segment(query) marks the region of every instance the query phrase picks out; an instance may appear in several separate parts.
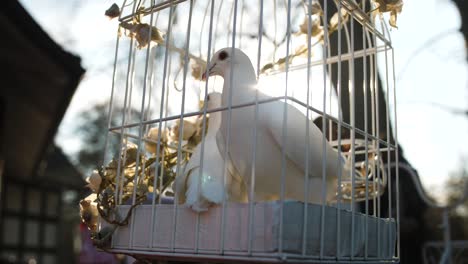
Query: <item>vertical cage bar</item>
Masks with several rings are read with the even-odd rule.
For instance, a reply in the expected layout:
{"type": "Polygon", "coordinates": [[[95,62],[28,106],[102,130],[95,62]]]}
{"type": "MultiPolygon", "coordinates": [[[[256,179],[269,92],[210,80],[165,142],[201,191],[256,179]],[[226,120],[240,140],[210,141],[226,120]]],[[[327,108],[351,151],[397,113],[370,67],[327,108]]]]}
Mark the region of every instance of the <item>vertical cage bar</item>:
{"type": "MultiPolygon", "coordinates": [[[[367,59],[367,51],[366,38],[368,31],[366,27],[363,27],[363,34],[362,38],[364,54],[363,59],[363,76],[364,74],[363,83],[364,109],[364,130],[365,152],[365,199],[365,231],[364,259],[366,260],[368,257],[368,251],[369,217],[369,170],[369,156],[368,121],[368,94],[367,59]]],[[[363,9],[365,10],[365,1],[363,9]]]]}
{"type": "MultiPolygon", "coordinates": [[[[252,152],[253,157],[252,161],[252,165],[250,185],[249,196],[248,229],[248,255],[252,255],[253,240],[254,232],[254,222],[255,188],[256,170],[257,140],[257,136],[258,128],[257,126],[259,113],[258,94],[258,90],[256,90],[255,95],[255,107],[254,118],[255,122],[253,134],[253,143],[254,141],[252,152]]],[[[259,37],[257,53],[257,82],[260,74],[261,53],[263,30],[263,0],[259,0],[260,9],[259,18],[259,26],[258,37],[259,37]]]]}
{"type": "MultiPolygon", "coordinates": [[[[145,106],[147,83],[147,78],[149,61],[151,46],[151,33],[153,29],[153,23],[154,13],[150,13],[150,27],[148,37],[148,43],[145,56],[145,61],[143,81],[143,90],[141,102],[140,115],[140,119],[138,127],[137,155],[136,157],[134,182],[132,198],[132,205],[136,204],[136,196],[137,188],[140,183],[140,175],[139,170],[141,159],[140,161],[141,147],[142,149],[141,143],[143,135],[143,121],[145,118],[145,106]]],[[[130,238],[130,245],[132,249],[134,240],[133,238],[135,231],[135,226],[134,221],[135,217],[135,213],[132,213],[131,217],[130,238]]],[[[144,163],[141,173],[144,174],[144,163]]],[[[154,5],[154,0],[151,0],[151,4],[154,5]]]]}
{"type": "MultiPolygon", "coordinates": [[[[339,15],[338,18],[338,30],[337,35],[338,40],[337,43],[338,47],[337,78],[337,88],[336,86],[338,101],[338,117],[337,136],[338,154],[341,158],[342,126],[343,126],[342,107],[342,102],[341,104],[342,96],[342,75],[341,77],[342,69],[342,37],[343,23],[341,14],[342,6],[341,0],[338,2],[337,11],[339,15]]],[[[337,201],[337,243],[336,241],[337,247],[336,252],[337,260],[340,260],[341,256],[341,219],[342,185],[341,187],[342,181],[343,172],[341,164],[338,166],[337,201]]]]}
{"type": "Polygon", "coordinates": [[[285,147],[287,143],[287,120],[288,92],[289,63],[289,53],[291,34],[291,0],[288,0],[287,5],[287,24],[286,53],[285,76],[285,92],[284,94],[285,98],[284,102],[283,115],[282,140],[281,161],[281,175],[280,198],[280,215],[279,232],[278,251],[282,259],[283,257],[283,246],[284,218],[284,201],[285,197],[286,171],[286,158],[285,147]]]}
{"type": "MultiPolygon", "coordinates": [[[[207,14],[208,16],[208,10],[210,6],[210,3],[208,3],[204,11],[204,15],[202,20],[201,27],[202,31],[200,32],[199,41],[199,52],[200,58],[202,55],[202,48],[201,44],[203,41],[203,30],[205,25],[207,14]]],[[[208,57],[207,59],[207,63],[209,63],[208,57]]],[[[210,19],[211,18],[214,16],[210,15],[210,19]]],[[[209,41],[209,46],[211,42],[212,41],[209,41]]]]}
{"type": "MultiPolygon", "coordinates": [[[[150,57],[150,61],[149,70],[150,74],[148,82],[149,82],[150,87],[148,96],[148,100],[146,114],[145,121],[150,119],[151,110],[152,106],[151,104],[152,100],[154,84],[155,72],[154,65],[156,64],[154,63],[156,58],[156,46],[155,46],[151,48],[150,57]]],[[[158,12],[155,19],[154,26],[158,24],[160,12],[158,12]]],[[[147,125],[145,135],[148,131],[150,125],[147,125]]]]}
{"type": "MultiPolygon", "coordinates": [[[[112,75],[111,92],[108,110],[107,131],[106,135],[105,140],[104,150],[102,162],[103,166],[106,161],[107,151],[110,131],[109,130],[111,126],[112,122],[114,97],[116,78],[117,72],[117,63],[118,55],[120,40],[120,33],[119,35],[120,28],[118,28],[117,32],[117,36],[114,57],[113,70],[112,75]]],[[[115,204],[117,204],[117,194],[116,192],[114,196],[115,200],[115,204]]],[[[125,5],[126,1],[127,0],[124,0],[123,5],[125,5]]],[[[119,18],[122,17],[120,13],[119,18]]]]}
{"type": "MultiPolygon", "coordinates": [[[[197,183],[199,192],[202,192],[202,183],[201,183],[203,176],[205,144],[207,119],[206,116],[207,116],[208,96],[208,82],[209,78],[207,78],[205,84],[205,97],[203,109],[202,133],[202,138],[200,143],[201,147],[200,157],[199,178],[197,183]]],[[[212,30],[213,22],[214,4],[214,0],[212,0],[211,3],[210,22],[209,29],[207,58],[207,62],[209,62],[211,58],[211,46],[212,30]]],[[[197,233],[199,233],[200,215],[198,212],[197,217],[197,233]]],[[[199,239],[198,235],[197,235],[196,246],[195,252],[198,253],[199,245],[199,239]]],[[[209,70],[207,66],[205,73],[208,77],[208,72],[209,70]]],[[[221,187],[225,188],[224,182],[221,187]]],[[[224,196],[223,199],[224,201],[224,196]]]]}
{"type": "MultiPolygon", "coordinates": [[[[376,85],[377,82],[375,74],[376,70],[374,69],[376,65],[376,53],[372,53],[374,54],[370,58],[370,74],[371,108],[371,130],[372,136],[376,137],[376,114],[375,93],[377,88],[376,85]]],[[[375,162],[371,165],[374,172],[372,176],[372,181],[374,193],[377,187],[376,184],[376,172],[377,174],[376,168],[377,164],[375,162]]],[[[377,215],[377,197],[374,195],[372,199],[373,201],[373,206],[372,213],[375,218],[377,215]]],[[[377,150],[377,145],[375,140],[372,141],[373,148],[376,154],[380,157],[380,153],[377,150]]],[[[372,41],[369,35],[368,38],[369,38],[368,45],[371,47],[373,47],[372,41]]]]}
{"type": "Polygon", "coordinates": [[[355,108],[355,98],[356,94],[355,89],[354,62],[355,64],[354,57],[354,19],[351,19],[350,24],[351,34],[351,44],[350,49],[351,55],[349,71],[349,74],[351,78],[349,86],[350,90],[350,121],[351,129],[350,133],[351,139],[351,186],[351,211],[352,215],[351,222],[351,244],[350,251],[351,261],[354,257],[355,239],[355,212],[354,208],[355,198],[355,178],[356,176],[354,167],[355,163],[355,133],[356,129],[355,108]]]}
{"type": "MultiPolygon", "coordinates": [[[[120,33],[119,35],[117,31],[116,47],[115,48],[114,61],[112,77],[111,92],[108,110],[107,131],[105,141],[103,157],[103,167],[106,161],[106,155],[109,142],[109,138],[110,128],[112,124],[113,109],[114,99],[115,86],[117,70],[117,65],[118,53],[120,41],[120,33]]],[[[115,204],[118,204],[118,188],[115,188],[114,196],[114,200],[115,204]]],[[[116,176],[116,187],[119,186],[119,177],[116,176]]],[[[125,2],[124,0],[124,6],[125,4],[126,0],[125,2]]],[[[120,30],[119,28],[118,31],[120,30]]]]}
{"type": "Polygon", "coordinates": [[[245,6],[245,0],[241,0],[241,7],[240,9],[241,11],[239,27],[240,26],[238,37],[239,35],[239,39],[238,41],[240,50],[241,48],[242,50],[242,45],[243,27],[244,14],[245,6]]]}
{"type": "Polygon", "coordinates": [[[218,8],[216,21],[217,21],[215,30],[214,34],[214,43],[212,52],[214,55],[214,53],[216,49],[216,45],[218,37],[218,26],[222,23],[219,23],[219,20],[222,8],[224,1],[225,0],[220,0],[219,3],[220,3],[218,8]]]}
{"type": "MultiPolygon", "coordinates": [[[[131,119],[132,99],[134,85],[135,71],[136,46],[133,46],[133,48],[130,57],[130,70],[128,74],[126,75],[130,76],[129,85],[129,93],[128,98],[127,100],[128,104],[123,110],[123,115],[126,116],[131,119]]],[[[126,134],[121,135],[125,138],[125,147],[124,145],[125,152],[123,158],[123,162],[125,163],[127,159],[127,154],[126,150],[127,150],[129,145],[128,142],[128,138],[126,134]]],[[[122,199],[123,195],[123,181],[121,181],[120,188],[120,199],[122,199]]],[[[127,123],[127,118],[126,121],[127,123]]]]}
{"type": "MultiPolygon", "coordinates": [[[[121,126],[120,131],[120,135],[119,154],[118,161],[116,178],[116,182],[115,197],[118,197],[118,204],[122,204],[122,196],[123,180],[124,176],[123,175],[121,166],[122,160],[122,153],[124,138],[124,125],[126,121],[126,112],[128,97],[129,83],[129,79],[132,61],[132,53],[134,41],[131,37],[130,42],[128,56],[128,60],[126,76],[124,103],[121,126]]],[[[133,12],[136,7],[136,2],[134,2],[133,7],[133,12]]],[[[125,148],[126,150],[126,145],[125,148]]],[[[125,152],[124,155],[125,157],[125,152]]]]}
{"type": "MultiPolygon", "coordinates": [[[[391,157],[390,152],[391,148],[390,119],[389,117],[390,113],[390,99],[389,80],[388,65],[388,61],[387,46],[385,46],[385,52],[384,50],[385,58],[385,68],[386,90],[386,100],[387,104],[386,115],[386,133],[387,137],[386,141],[387,145],[387,174],[388,208],[388,214],[387,218],[390,219],[392,218],[392,188],[391,190],[392,182],[391,167],[389,166],[391,163],[391,157]]],[[[388,243],[390,246],[391,240],[391,236],[388,236],[388,243]]],[[[387,227],[388,230],[391,227],[387,227]]]]}
{"type": "MultiPolygon", "coordinates": [[[[114,66],[113,70],[112,79],[111,93],[108,110],[108,116],[107,129],[105,141],[103,157],[102,161],[102,165],[104,168],[106,161],[106,157],[109,141],[110,128],[112,124],[114,97],[115,86],[116,72],[117,65],[118,51],[119,46],[120,38],[119,34],[117,34],[116,46],[115,51],[114,62],[114,66]]],[[[119,177],[116,176],[116,187],[114,193],[114,202],[117,206],[118,202],[118,200],[117,193],[118,195],[118,190],[117,186],[119,186],[119,177]]],[[[111,248],[112,246],[113,248],[115,239],[111,239],[111,248]]],[[[114,232],[118,232],[117,230],[114,232]]]]}
{"type": "Polygon", "coordinates": [[[396,189],[396,198],[395,196],[396,204],[396,216],[397,238],[396,236],[397,242],[397,248],[396,252],[398,261],[400,258],[400,237],[401,239],[400,232],[400,199],[399,190],[400,186],[399,181],[399,148],[398,137],[397,106],[396,82],[395,73],[394,51],[392,47],[391,51],[392,57],[392,74],[393,92],[394,92],[393,96],[394,118],[395,118],[394,123],[394,133],[395,155],[395,161],[396,167],[395,165],[396,189]]]}
{"type": "MultiPolygon", "coordinates": [[[[164,152],[161,158],[162,122],[158,122],[158,135],[156,153],[156,157],[155,174],[153,180],[153,195],[151,203],[151,221],[149,247],[153,248],[155,232],[156,216],[156,191],[157,187],[158,171],[160,172],[160,186],[162,181],[163,175],[163,167],[158,164],[160,159],[164,159],[164,152]]],[[[169,52],[169,50],[166,46],[165,50],[163,72],[163,77],[161,81],[161,101],[159,109],[159,115],[160,119],[162,119],[165,104],[164,100],[166,85],[167,68],[169,52]]],[[[169,11],[168,28],[166,38],[166,42],[170,43],[171,36],[172,32],[172,15],[175,7],[171,6],[169,11]]],[[[177,197],[175,194],[174,199],[174,204],[177,204],[177,197]]],[[[175,221],[173,230],[175,231],[176,228],[175,221]]]]}
{"type": "MultiPolygon", "coordinates": [[[[228,168],[226,164],[228,163],[230,147],[231,136],[232,122],[232,89],[229,91],[228,106],[228,118],[227,122],[228,126],[227,129],[226,141],[223,166],[224,175],[223,176],[223,185],[225,184],[228,173],[228,168]]],[[[221,236],[221,254],[223,254],[225,246],[226,212],[226,202],[223,198],[222,214],[221,221],[221,229],[222,227],[221,236]]],[[[231,45],[232,55],[235,51],[236,40],[235,35],[236,37],[237,18],[238,0],[234,0],[233,12],[234,12],[233,23],[232,40],[231,45]]],[[[231,60],[229,79],[229,83],[230,87],[232,87],[234,78],[233,73],[234,73],[233,68],[233,60],[231,60]]]]}
{"type": "MultiPolygon", "coordinates": [[[[379,115],[380,111],[379,102],[379,98],[380,84],[378,76],[378,68],[377,55],[376,53],[374,62],[374,66],[375,94],[374,92],[375,100],[375,107],[376,114],[375,112],[376,122],[376,134],[374,135],[378,140],[376,143],[376,151],[381,158],[382,154],[380,150],[380,117],[379,115]]],[[[378,258],[382,257],[381,256],[381,244],[380,237],[381,239],[380,228],[380,221],[377,221],[377,246],[378,258]]],[[[377,194],[377,217],[380,218],[381,216],[381,197],[377,194]]],[[[380,182],[381,176],[381,168],[382,164],[380,163],[380,157],[377,162],[377,178],[380,182]]],[[[373,36],[373,44],[375,48],[377,45],[377,38],[375,34],[373,36]]],[[[381,184],[377,183],[378,194],[382,193],[381,192],[381,184]]]]}
{"type": "MultiPolygon", "coordinates": [[[[193,12],[193,8],[194,0],[190,0],[189,5],[189,10],[187,27],[186,36],[186,43],[184,48],[185,52],[184,56],[183,73],[182,96],[181,109],[181,113],[179,121],[179,137],[177,151],[178,153],[176,171],[176,177],[181,177],[181,163],[180,163],[182,152],[183,128],[184,126],[183,117],[185,113],[186,89],[187,89],[186,84],[187,76],[189,61],[189,49],[190,45],[191,29],[193,12]]],[[[199,213],[197,219],[195,235],[195,240],[196,242],[194,250],[197,254],[198,250],[199,230],[199,213]]]]}
{"type": "MultiPolygon", "coordinates": [[[[128,107],[126,113],[129,119],[131,119],[132,115],[132,97],[134,89],[135,83],[134,78],[135,80],[135,71],[136,51],[136,47],[134,47],[132,56],[132,60],[130,73],[131,75],[129,99],[128,100],[128,107]]],[[[135,181],[137,177],[137,172],[135,172],[134,182],[134,186],[131,201],[131,203],[132,207],[135,203],[135,189],[136,191],[135,181]]],[[[133,248],[132,235],[131,233],[129,237],[129,242],[130,248],[133,248]]],[[[128,147],[128,139],[127,135],[125,135],[125,139],[126,143],[125,147],[126,151],[128,147]]],[[[124,160],[124,164],[125,164],[127,157],[125,152],[124,160]]],[[[121,194],[123,197],[123,181],[122,184],[121,194]]],[[[132,223],[130,228],[131,230],[133,227],[132,223]]]]}
{"type": "Polygon", "coordinates": [[[309,194],[309,165],[310,143],[310,124],[309,126],[310,120],[309,108],[310,104],[310,93],[311,71],[311,34],[312,16],[311,12],[312,4],[312,0],[308,0],[308,4],[306,12],[307,20],[307,60],[307,73],[306,77],[307,85],[307,94],[306,105],[307,105],[305,121],[306,127],[306,134],[305,138],[306,142],[305,158],[304,160],[305,164],[304,179],[304,200],[303,215],[302,246],[302,256],[306,256],[307,242],[307,226],[309,194]]]}
{"type": "MultiPolygon", "coordinates": [[[[326,107],[326,95],[327,85],[326,66],[328,56],[327,51],[329,44],[329,38],[328,27],[324,26],[324,39],[322,48],[323,64],[323,92],[324,90],[323,99],[323,111],[324,115],[322,117],[322,157],[324,157],[322,160],[322,174],[321,209],[320,232],[320,249],[319,258],[323,259],[324,255],[324,251],[325,221],[325,208],[327,192],[326,171],[327,158],[326,147],[327,142],[326,138],[327,130],[326,107]]],[[[329,25],[328,24],[328,1],[324,1],[323,13],[324,25],[329,25]]]]}
{"type": "Polygon", "coordinates": [[[191,26],[192,18],[193,4],[193,0],[190,0],[189,14],[187,26],[186,37],[185,47],[184,48],[185,52],[183,60],[184,60],[183,71],[182,97],[180,112],[179,123],[179,136],[177,150],[178,154],[177,159],[178,160],[176,168],[176,177],[180,177],[181,171],[181,165],[180,163],[182,152],[183,130],[184,126],[183,122],[185,111],[186,89],[186,84],[187,70],[189,62],[189,48],[190,44],[191,26]]]}

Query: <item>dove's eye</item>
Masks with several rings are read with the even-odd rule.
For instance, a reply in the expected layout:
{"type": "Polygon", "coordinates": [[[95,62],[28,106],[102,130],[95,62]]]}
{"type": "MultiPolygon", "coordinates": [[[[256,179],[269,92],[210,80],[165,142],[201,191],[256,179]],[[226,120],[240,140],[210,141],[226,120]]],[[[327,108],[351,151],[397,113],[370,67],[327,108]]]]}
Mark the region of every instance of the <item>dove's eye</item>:
{"type": "Polygon", "coordinates": [[[210,99],[210,95],[208,95],[207,98],[208,102],[210,99]]]}
{"type": "Polygon", "coordinates": [[[225,60],[228,56],[227,52],[223,51],[219,54],[219,57],[218,55],[219,60],[225,60]]]}

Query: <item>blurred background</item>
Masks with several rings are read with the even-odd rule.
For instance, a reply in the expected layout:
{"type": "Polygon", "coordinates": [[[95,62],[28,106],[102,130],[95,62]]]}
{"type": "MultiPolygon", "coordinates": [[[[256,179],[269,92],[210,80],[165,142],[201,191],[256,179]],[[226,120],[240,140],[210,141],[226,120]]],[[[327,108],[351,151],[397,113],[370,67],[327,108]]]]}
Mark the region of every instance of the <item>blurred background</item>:
{"type": "MultiPolygon", "coordinates": [[[[4,54],[0,55],[6,83],[2,85],[0,101],[2,147],[0,152],[1,206],[0,261],[10,263],[78,263],[79,256],[86,244],[78,213],[78,201],[87,194],[84,178],[89,175],[102,159],[107,122],[107,109],[111,86],[118,21],[107,18],[103,12],[114,2],[110,1],[72,0],[67,1],[53,0],[21,0],[7,2],[1,12],[0,27],[7,38],[1,45],[4,54]]],[[[396,83],[397,91],[398,139],[404,157],[417,172],[426,191],[434,201],[443,204],[454,200],[461,195],[464,180],[468,178],[468,111],[467,0],[413,0],[404,2],[403,12],[398,16],[398,28],[390,31],[395,54],[396,83]]],[[[442,240],[441,211],[428,208],[411,189],[405,195],[406,202],[415,215],[408,217],[406,228],[411,229],[419,228],[418,241],[407,251],[414,252],[414,258],[402,263],[422,263],[422,246],[424,241],[442,240]]],[[[468,240],[468,203],[451,212],[452,238],[458,240],[468,240]]],[[[467,251],[460,259],[464,263],[468,262],[467,251]]],[[[111,263],[118,260],[111,258],[103,261],[111,263]]]]}

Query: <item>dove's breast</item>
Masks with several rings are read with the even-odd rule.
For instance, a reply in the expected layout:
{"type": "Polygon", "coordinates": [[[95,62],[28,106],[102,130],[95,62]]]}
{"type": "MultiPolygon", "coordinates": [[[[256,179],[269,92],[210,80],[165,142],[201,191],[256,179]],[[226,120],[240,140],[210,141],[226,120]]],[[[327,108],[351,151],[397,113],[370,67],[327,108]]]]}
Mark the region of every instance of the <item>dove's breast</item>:
{"type": "MultiPolygon", "coordinates": [[[[242,108],[232,109],[230,132],[229,161],[244,179],[248,186],[252,181],[252,171],[255,170],[255,201],[276,200],[280,198],[283,168],[282,157],[282,151],[278,144],[273,137],[270,130],[264,126],[261,119],[264,115],[261,111],[269,111],[268,107],[260,104],[258,119],[255,118],[255,106],[251,106],[242,108]],[[256,126],[257,133],[254,139],[254,130],[256,126]],[[254,145],[256,146],[254,159],[254,145]],[[253,162],[255,158],[255,165],[253,162]]],[[[286,155],[285,160],[285,199],[304,200],[304,192],[305,178],[304,171],[298,167],[286,155]]],[[[321,199],[321,177],[313,177],[312,174],[309,178],[309,201],[318,203],[321,199]]],[[[224,139],[227,139],[228,133],[228,114],[223,112],[223,119],[220,130],[224,139]]],[[[327,185],[327,197],[333,196],[333,191],[327,185]]]]}
{"type": "MultiPolygon", "coordinates": [[[[230,137],[229,156],[231,162],[247,184],[251,185],[251,177],[253,169],[255,170],[255,200],[264,200],[279,199],[281,182],[282,166],[282,155],[281,150],[276,143],[267,129],[263,128],[261,120],[255,120],[255,110],[254,106],[232,110],[230,137]],[[254,130],[257,126],[257,134],[254,140],[254,130]],[[255,157],[253,151],[256,143],[255,157]]],[[[286,197],[293,199],[304,193],[297,190],[298,183],[303,187],[303,184],[296,181],[303,179],[303,172],[286,158],[286,197]]],[[[227,139],[228,130],[227,115],[223,119],[223,123],[220,128],[224,138],[227,139]]]]}

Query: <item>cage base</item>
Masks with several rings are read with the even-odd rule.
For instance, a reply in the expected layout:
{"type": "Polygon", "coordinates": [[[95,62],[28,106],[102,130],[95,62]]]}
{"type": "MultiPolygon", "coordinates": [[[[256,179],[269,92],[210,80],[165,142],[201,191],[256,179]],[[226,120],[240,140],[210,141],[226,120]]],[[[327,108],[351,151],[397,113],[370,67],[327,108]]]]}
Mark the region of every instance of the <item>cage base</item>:
{"type": "MultiPolygon", "coordinates": [[[[395,262],[396,224],[394,219],[382,219],[333,207],[314,204],[307,204],[307,221],[304,229],[304,203],[296,201],[285,201],[281,220],[281,202],[276,201],[258,202],[253,205],[253,215],[249,216],[249,205],[240,203],[228,203],[224,209],[220,206],[213,207],[206,212],[198,214],[186,207],[167,204],[155,205],[154,210],[151,205],[142,205],[134,208],[132,220],[128,226],[118,228],[112,237],[112,251],[139,255],[152,258],[191,260],[236,261],[275,262],[275,260],[282,262],[289,260],[296,262],[335,262],[339,259],[348,262],[395,262]],[[321,214],[325,212],[323,225],[321,214]],[[279,232],[282,224],[283,232],[279,232]]],[[[124,216],[130,205],[120,205],[119,212],[124,216]]],[[[107,225],[103,222],[101,227],[107,225]]]]}

